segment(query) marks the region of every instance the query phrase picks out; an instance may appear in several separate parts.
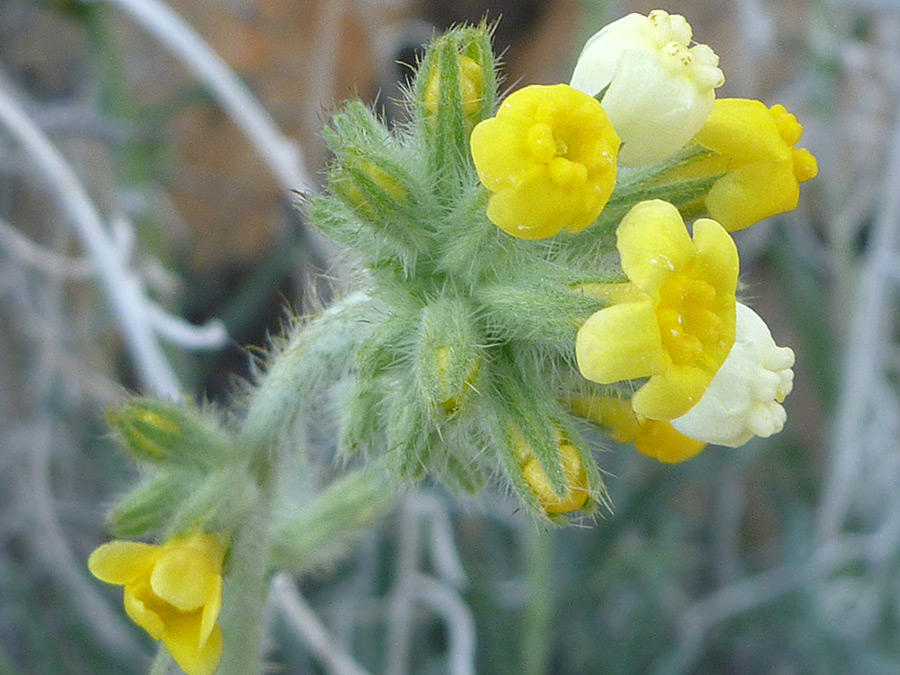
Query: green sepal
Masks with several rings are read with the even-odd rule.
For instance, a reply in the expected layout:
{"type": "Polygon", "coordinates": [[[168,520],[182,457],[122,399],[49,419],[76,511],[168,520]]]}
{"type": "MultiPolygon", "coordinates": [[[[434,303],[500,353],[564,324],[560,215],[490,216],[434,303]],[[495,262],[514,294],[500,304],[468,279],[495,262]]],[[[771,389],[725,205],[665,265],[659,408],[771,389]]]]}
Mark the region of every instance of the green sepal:
{"type": "Polygon", "coordinates": [[[292,514],[282,514],[271,528],[271,563],[275,569],[286,569],[299,573],[324,567],[345,553],[357,538],[368,528],[376,524],[392,510],[398,497],[398,485],[387,479],[383,462],[374,462],[365,468],[351,472],[331,483],[328,488],[292,514]]]}
{"type": "Polygon", "coordinates": [[[463,403],[464,399],[474,394],[477,390],[476,381],[485,359],[479,346],[484,344],[484,339],[477,332],[471,318],[472,308],[462,298],[450,296],[438,300],[428,305],[421,311],[414,348],[413,363],[418,392],[423,399],[427,408],[440,417],[456,411],[463,403]]]}
{"type": "Polygon", "coordinates": [[[192,480],[189,474],[165,471],[149,477],[120,500],[108,513],[106,519],[106,529],[116,537],[129,539],[145,537],[162,531],[173,517],[178,506],[190,491],[192,480]]]}
{"type": "Polygon", "coordinates": [[[569,359],[573,359],[576,334],[582,323],[607,304],[602,300],[585,295],[573,286],[585,278],[535,261],[522,263],[516,271],[499,280],[485,284],[477,290],[476,298],[489,329],[505,339],[537,343],[569,359]]]}
{"type": "Polygon", "coordinates": [[[203,476],[196,476],[188,492],[182,497],[167,524],[166,532],[167,536],[175,535],[197,525],[210,532],[228,532],[249,513],[259,497],[259,488],[253,478],[243,466],[235,465],[215,471],[203,476]]]}
{"type": "Polygon", "coordinates": [[[443,203],[452,204],[459,193],[460,180],[474,171],[469,148],[469,136],[474,125],[492,113],[495,105],[497,80],[491,45],[491,34],[486,24],[475,26],[455,28],[435,39],[427,49],[413,86],[413,106],[418,128],[423,135],[428,159],[428,168],[443,203]],[[472,59],[480,68],[480,101],[464,101],[461,77],[460,56],[472,59]]]}
{"type": "Polygon", "coordinates": [[[375,448],[383,438],[380,412],[382,397],[378,380],[353,377],[347,388],[345,395],[340,398],[340,426],[338,438],[338,451],[343,454],[353,454],[375,448]]]}
{"type": "Polygon", "coordinates": [[[120,444],[135,461],[160,465],[174,464],[195,468],[204,468],[218,466],[228,461],[234,454],[234,443],[227,433],[223,431],[214,416],[191,405],[184,407],[170,402],[143,398],[134,398],[121,407],[108,409],[106,416],[107,422],[120,444]]]}

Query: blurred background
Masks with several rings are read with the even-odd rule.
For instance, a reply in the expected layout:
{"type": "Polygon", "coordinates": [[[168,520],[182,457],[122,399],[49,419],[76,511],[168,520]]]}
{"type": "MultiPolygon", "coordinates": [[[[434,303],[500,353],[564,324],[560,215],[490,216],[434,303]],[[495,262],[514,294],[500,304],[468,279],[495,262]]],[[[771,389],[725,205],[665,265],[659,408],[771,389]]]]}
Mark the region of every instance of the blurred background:
{"type": "MultiPolygon", "coordinates": [[[[900,673],[900,338],[896,324],[900,262],[900,5],[898,0],[680,0],[664,8],[687,16],[696,38],[718,52],[727,81],[718,94],[784,103],[805,125],[802,143],[819,158],[820,177],[804,185],[800,208],[738,234],[744,292],[782,343],[797,352],[796,381],[783,434],[736,449],[712,448],[683,465],[664,467],[626,447],[611,447],[601,456],[615,509],[596,523],[559,530],[539,529],[502,496],[465,501],[429,486],[400,500],[396,512],[337,564],[301,581],[299,595],[274,596],[269,657],[273,673],[387,674],[900,673]]],[[[291,204],[290,191],[315,191],[327,158],[318,130],[343,99],[358,95],[396,120],[399,89],[422,44],[435,32],[459,22],[500,18],[496,38],[509,86],[567,81],[583,41],[611,19],[656,8],[657,3],[571,0],[0,0],[0,674],[146,672],[154,646],[121,612],[121,591],[89,578],[84,560],[102,540],[104,511],[137,475],[106,435],[102,410],[136,391],[167,397],[179,388],[197,398],[227,404],[236,378],[248,375],[248,351],[279,332],[288,305],[301,309],[338,274],[329,245],[308,230],[291,204]]]]}

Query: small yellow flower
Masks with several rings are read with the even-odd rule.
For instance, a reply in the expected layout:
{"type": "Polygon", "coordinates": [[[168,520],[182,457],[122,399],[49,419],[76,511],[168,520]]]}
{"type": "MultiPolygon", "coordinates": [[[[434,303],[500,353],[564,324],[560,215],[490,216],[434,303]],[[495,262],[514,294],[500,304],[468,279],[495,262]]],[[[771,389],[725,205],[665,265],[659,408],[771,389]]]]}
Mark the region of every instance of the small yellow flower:
{"type": "Polygon", "coordinates": [[[736,247],[727,232],[716,221],[701,219],[694,224],[692,241],[677,209],[667,202],[652,200],[639,203],[622,220],[617,231],[617,244],[623,269],[632,286],[618,301],[592,315],[579,329],[576,340],[576,354],[579,370],[586,379],[603,384],[648,377],[648,381],[634,393],[632,404],[637,413],[650,419],[671,420],[684,414],[699,400],[730,351],[735,339],[735,295],[739,263],[736,247]]]}
{"type": "Polygon", "coordinates": [[[519,430],[513,429],[513,438],[523,476],[541,507],[549,514],[563,514],[582,509],[589,497],[589,483],[582,459],[575,447],[559,434],[557,434],[559,455],[562,466],[567,488],[566,492],[561,495],[557,494],[544,468],[519,430]]]}
{"type": "Polygon", "coordinates": [[[713,186],[705,200],[708,213],[730,232],[743,229],[767,217],[792,210],[798,205],[800,191],[799,184],[816,176],[818,169],[815,157],[806,149],[794,147],[800,139],[803,130],[796,117],[779,104],[768,108],[760,101],[745,99],[721,99],[716,101],[711,113],[695,138],[696,142],[718,154],[701,165],[705,174],[726,173],[713,186]]]}
{"type": "Polygon", "coordinates": [[[102,545],[92,553],[88,561],[88,568],[94,576],[107,583],[124,586],[124,606],[129,617],[156,640],[161,640],[178,665],[189,675],[210,675],[217,670],[223,647],[222,634],[217,620],[222,604],[222,567],[227,545],[226,537],[195,529],[160,546],[137,542],[117,541],[102,545]]]}
{"type": "Polygon", "coordinates": [[[701,452],[707,444],[682,434],[666,421],[648,419],[635,413],[629,400],[617,397],[569,398],[568,405],[575,413],[604,427],[608,434],[612,439],[622,443],[632,443],[638,451],[663,463],[677,463],[688,460],[701,452]]]}
{"type": "Polygon", "coordinates": [[[619,139],[602,107],[595,99],[566,85],[529,86],[514,93],[507,98],[495,117],[483,121],[474,128],[471,138],[472,155],[481,181],[492,194],[486,211],[490,220],[509,234],[524,239],[543,239],[554,235],[563,229],[576,233],[592,224],[608,201],[615,186],[619,139]]]}

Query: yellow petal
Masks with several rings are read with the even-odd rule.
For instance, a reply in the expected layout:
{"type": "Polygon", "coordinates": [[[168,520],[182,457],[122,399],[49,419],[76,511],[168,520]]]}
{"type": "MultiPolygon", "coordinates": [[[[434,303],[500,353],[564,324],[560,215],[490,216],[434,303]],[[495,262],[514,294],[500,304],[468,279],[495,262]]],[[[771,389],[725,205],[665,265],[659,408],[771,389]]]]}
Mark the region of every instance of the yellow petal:
{"type": "Polygon", "coordinates": [[[180,668],[188,675],[213,675],[217,668],[221,657],[223,645],[221,630],[217,623],[214,627],[209,638],[201,648],[200,643],[200,629],[201,619],[199,611],[186,614],[179,614],[166,623],[164,635],[162,639],[164,644],[180,668]]]}
{"type": "Polygon", "coordinates": [[[216,576],[214,588],[207,600],[202,611],[200,630],[200,647],[204,646],[211,635],[217,624],[216,622],[222,607],[222,577],[216,576]]]}
{"type": "Polygon", "coordinates": [[[481,181],[489,190],[496,191],[517,185],[531,166],[528,154],[522,143],[522,131],[518,125],[509,124],[495,117],[480,122],[474,129],[470,138],[472,155],[481,181]]]}
{"type": "Polygon", "coordinates": [[[126,613],[131,620],[146,631],[155,640],[161,639],[164,629],[164,619],[157,610],[156,603],[148,584],[146,583],[133,587],[126,587],[124,595],[124,606],[126,613]]]}
{"type": "Polygon", "coordinates": [[[739,270],[739,260],[737,248],[732,238],[719,223],[709,219],[700,219],[693,224],[693,237],[698,263],[697,268],[702,271],[702,278],[715,289],[719,303],[725,301],[727,306],[733,306],[739,270]]]}
{"type": "Polygon", "coordinates": [[[737,165],[769,159],[782,160],[790,158],[790,147],[783,139],[775,120],[767,107],[761,101],[746,99],[717,99],[704,125],[694,138],[701,145],[715,152],[729,156],[737,165]]]}
{"type": "Polygon", "coordinates": [[[534,172],[533,176],[523,182],[515,189],[503,189],[491,196],[487,210],[489,219],[508,233],[516,237],[526,239],[542,239],[557,234],[563,227],[574,232],[585,228],[594,222],[608,199],[608,195],[601,195],[602,199],[591,198],[589,186],[565,186],[554,183],[548,176],[549,170],[545,168],[534,172]]]}
{"type": "Polygon", "coordinates": [[[125,541],[114,541],[98,547],[90,556],[88,560],[88,568],[95,577],[107,583],[119,585],[125,585],[148,573],[160,551],[160,547],[144,543],[125,541]]]}
{"type": "Polygon", "coordinates": [[[715,374],[694,366],[670,367],[665,373],[650,378],[633,396],[632,405],[636,413],[649,419],[666,420],[674,419],[684,414],[699,401],[715,374]]]}
{"type": "Polygon", "coordinates": [[[636,204],[622,220],[617,230],[617,247],[620,253],[623,270],[631,282],[644,292],[653,294],[668,276],[692,257],[694,248],[683,221],[676,207],[662,200],[649,200],[636,204]]]}
{"type": "Polygon", "coordinates": [[[796,180],[801,183],[816,177],[818,174],[818,166],[816,158],[807,150],[803,148],[795,148],[792,154],[793,170],[796,180]]]}
{"type": "Polygon", "coordinates": [[[213,567],[210,560],[203,552],[187,547],[180,547],[163,552],[156,564],[151,575],[151,586],[158,596],[181,611],[192,611],[204,606],[216,587],[217,570],[213,567]]]}
{"type": "Polygon", "coordinates": [[[576,356],[579,370],[586,379],[603,384],[650,376],[662,371],[665,366],[665,357],[662,347],[658,324],[652,303],[648,299],[642,302],[630,302],[611,306],[593,314],[579,329],[576,339],[576,356]]]}
{"type": "Polygon", "coordinates": [[[799,185],[793,171],[793,161],[791,155],[784,161],[761,161],[743,166],[729,173],[716,181],[706,198],[706,205],[710,216],[730,232],[743,229],[767,217],[792,210],[797,206],[799,199],[799,185]]]}
{"type": "Polygon", "coordinates": [[[694,457],[705,447],[705,443],[688,437],[675,430],[668,421],[646,420],[641,425],[640,433],[633,443],[637,450],[643,454],[665,463],[678,463],[694,457]]]}

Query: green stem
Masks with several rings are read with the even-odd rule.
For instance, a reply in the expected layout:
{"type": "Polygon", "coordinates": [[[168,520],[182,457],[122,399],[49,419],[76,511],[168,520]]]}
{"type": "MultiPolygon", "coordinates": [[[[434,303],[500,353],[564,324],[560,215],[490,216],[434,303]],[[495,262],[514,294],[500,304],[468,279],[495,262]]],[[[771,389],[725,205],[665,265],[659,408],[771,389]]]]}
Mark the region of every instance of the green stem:
{"type": "Polygon", "coordinates": [[[545,675],[548,671],[552,639],[554,633],[552,625],[553,613],[552,560],[554,532],[529,527],[525,535],[526,575],[528,590],[528,603],[525,610],[525,618],[523,634],[523,675],[545,675]]]}
{"type": "Polygon", "coordinates": [[[266,494],[260,499],[252,513],[232,535],[222,614],[220,619],[224,638],[224,650],[218,675],[257,675],[261,672],[262,616],[268,593],[269,569],[269,549],[266,534],[271,506],[270,490],[262,486],[266,494]]]}

